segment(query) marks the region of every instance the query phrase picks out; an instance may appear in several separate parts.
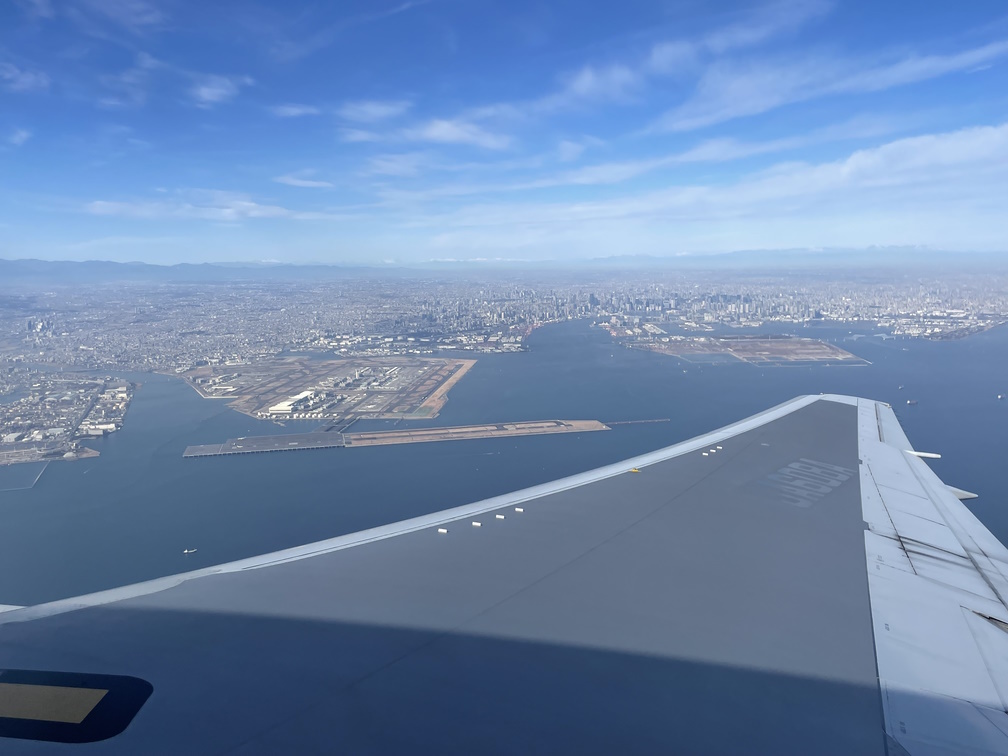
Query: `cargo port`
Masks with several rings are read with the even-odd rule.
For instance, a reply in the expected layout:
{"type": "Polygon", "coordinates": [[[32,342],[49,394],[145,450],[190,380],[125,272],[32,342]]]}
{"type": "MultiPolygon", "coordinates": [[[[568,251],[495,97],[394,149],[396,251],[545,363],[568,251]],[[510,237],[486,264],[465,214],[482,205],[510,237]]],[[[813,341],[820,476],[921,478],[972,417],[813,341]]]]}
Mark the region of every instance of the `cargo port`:
{"type": "Polygon", "coordinates": [[[335,431],[316,431],[307,433],[245,437],[232,439],[220,444],[188,446],[182,456],[187,458],[302,450],[403,444],[553,434],[591,432],[609,430],[608,426],[597,420],[547,420],[434,428],[346,433],[335,431]]]}

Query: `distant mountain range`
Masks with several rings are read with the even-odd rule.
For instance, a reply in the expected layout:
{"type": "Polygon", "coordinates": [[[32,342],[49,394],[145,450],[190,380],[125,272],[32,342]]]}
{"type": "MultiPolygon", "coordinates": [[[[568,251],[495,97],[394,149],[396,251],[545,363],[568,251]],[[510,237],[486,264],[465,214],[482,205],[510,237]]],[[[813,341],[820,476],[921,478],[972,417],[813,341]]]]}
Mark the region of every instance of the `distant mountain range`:
{"type": "Polygon", "coordinates": [[[218,263],[161,265],[139,262],[81,261],[50,261],[30,259],[0,259],[0,288],[5,283],[30,283],[71,284],[116,282],[211,283],[317,280],[335,280],[366,276],[412,277],[427,272],[454,272],[506,270],[610,272],[642,270],[722,270],[772,272],[800,271],[869,272],[877,270],[896,270],[907,273],[953,268],[957,271],[1008,270],[1008,253],[949,252],[907,247],[881,247],[864,249],[784,250],[775,251],[751,250],[709,255],[653,256],[619,256],[578,260],[446,260],[373,266],[257,263],[218,263]]]}
{"type": "MultiPolygon", "coordinates": [[[[83,261],[49,261],[30,259],[0,260],[0,287],[5,282],[67,284],[116,282],[209,283],[226,283],[242,281],[266,281],[329,280],[363,275],[380,269],[374,268],[319,265],[270,265],[250,263],[235,264],[221,263],[159,265],[139,262],[83,261]]],[[[385,271],[394,275],[396,269],[385,271]]]]}

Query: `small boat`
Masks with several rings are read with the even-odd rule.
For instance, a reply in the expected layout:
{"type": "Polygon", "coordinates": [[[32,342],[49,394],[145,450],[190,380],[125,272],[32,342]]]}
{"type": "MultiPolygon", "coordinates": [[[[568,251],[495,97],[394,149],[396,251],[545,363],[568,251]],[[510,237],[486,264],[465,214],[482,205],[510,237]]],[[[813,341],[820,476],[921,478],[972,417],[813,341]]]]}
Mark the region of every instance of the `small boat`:
{"type": "Polygon", "coordinates": [[[196,553],[197,549],[196,548],[188,549],[183,550],[182,554],[189,554],[196,553]]]}
{"type": "Polygon", "coordinates": [[[918,401],[914,399],[908,399],[906,403],[908,404],[906,405],[917,405],[918,401]]]}

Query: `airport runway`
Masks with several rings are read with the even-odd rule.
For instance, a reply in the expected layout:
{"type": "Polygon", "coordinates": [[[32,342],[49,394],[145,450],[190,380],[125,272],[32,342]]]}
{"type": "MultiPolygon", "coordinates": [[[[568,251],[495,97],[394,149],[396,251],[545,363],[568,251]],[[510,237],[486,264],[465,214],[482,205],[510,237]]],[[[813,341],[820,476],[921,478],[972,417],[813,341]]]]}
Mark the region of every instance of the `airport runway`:
{"type": "Polygon", "coordinates": [[[247,437],[231,439],[221,444],[188,446],[182,457],[200,457],[359,446],[368,446],[536,435],[610,430],[608,426],[596,420],[548,420],[509,423],[353,433],[328,432],[320,431],[298,434],[247,437]]]}

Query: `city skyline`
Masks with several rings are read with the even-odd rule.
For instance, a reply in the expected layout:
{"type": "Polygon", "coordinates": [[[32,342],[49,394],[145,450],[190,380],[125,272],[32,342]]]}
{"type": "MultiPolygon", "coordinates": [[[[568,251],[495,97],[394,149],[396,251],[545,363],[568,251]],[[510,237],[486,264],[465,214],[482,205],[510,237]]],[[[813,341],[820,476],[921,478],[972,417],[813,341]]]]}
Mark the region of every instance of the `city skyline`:
{"type": "Polygon", "coordinates": [[[1004,252],[1008,140],[1004,63],[1008,55],[1008,17],[997,2],[949,8],[940,3],[844,4],[805,0],[720,5],[714,10],[691,2],[622,4],[619,13],[572,4],[415,2],[341,5],[338,11],[313,6],[223,5],[200,9],[176,2],[23,0],[0,11],[5,31],[0,34],[0,257],[151,262],[272,261],[295,263],[403,264],[476,259],[534,261],[633,255],[669,256],[759,249],[918,246],[934,249],[1004,252]]]}

